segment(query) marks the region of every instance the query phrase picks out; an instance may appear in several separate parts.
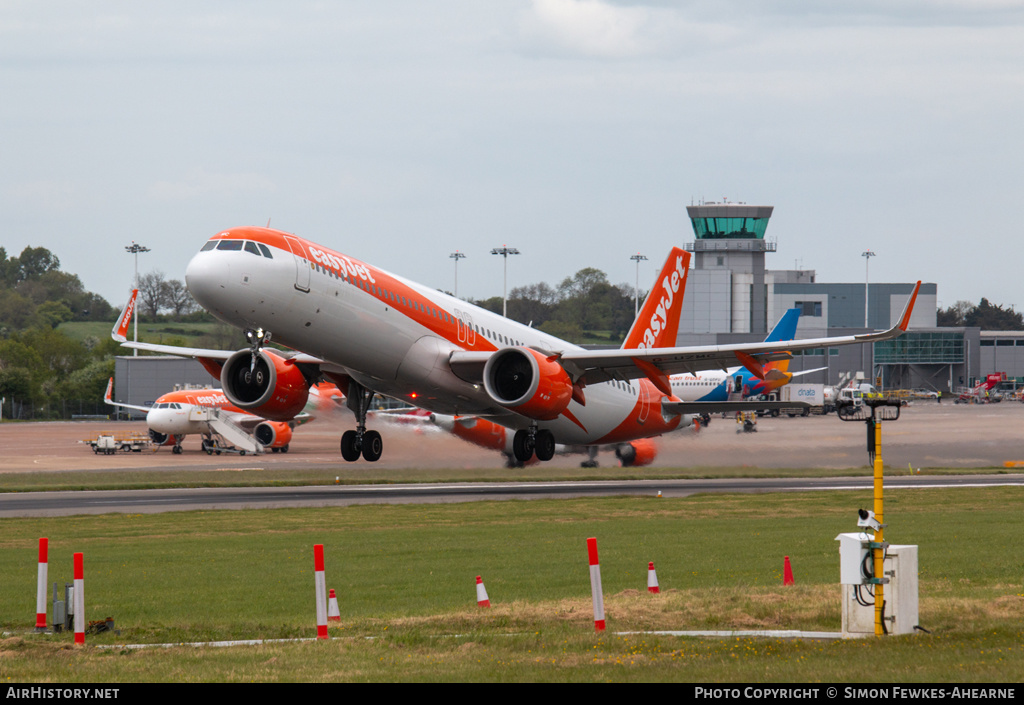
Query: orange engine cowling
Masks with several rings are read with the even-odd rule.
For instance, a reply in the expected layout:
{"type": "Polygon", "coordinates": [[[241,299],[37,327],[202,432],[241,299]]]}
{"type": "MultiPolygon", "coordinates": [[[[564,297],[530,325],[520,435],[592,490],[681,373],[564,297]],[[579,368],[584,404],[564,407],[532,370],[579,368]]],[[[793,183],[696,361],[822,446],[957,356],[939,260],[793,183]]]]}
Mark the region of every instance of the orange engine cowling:
{"type": "Polygon", "coordinates": [[[251,350],[245,349],[232,354],[222,367],[221,382],[224,393],[235,406],[273,421],[289,421],[303,410],[309,395],[308,382],[298,367],[276,353],[268,350],[261,350],[258,354],[255,367],[251,369],[251,350]]]}
{"type": "Polygon", "coordinates": [[[638,439],[633,441],[619,444],[615,450],[616,457],[621,461],[623,467],[634,467],[645,466],[653,463],[657,455],[657,447],[654,439],[638,439]]]}
{"type": "Polygon", "coordinates": [[[261,445],[275,449],[280,448],[289,444],[293,434],[291,426],[287,422],[273,421],[264,421],[256,426],[253,434],[255,438],[261,445]]]}
{"type": "Polygon", "coordinates": [[[485,366],[483,375],[485,390],[494,401],[527,417],[539,420],[550,420],[558,417],[572,399],[573,385],[569,376],[557,361],[529,348],[516,347],[500,350],[490,357],[485,366]]]}

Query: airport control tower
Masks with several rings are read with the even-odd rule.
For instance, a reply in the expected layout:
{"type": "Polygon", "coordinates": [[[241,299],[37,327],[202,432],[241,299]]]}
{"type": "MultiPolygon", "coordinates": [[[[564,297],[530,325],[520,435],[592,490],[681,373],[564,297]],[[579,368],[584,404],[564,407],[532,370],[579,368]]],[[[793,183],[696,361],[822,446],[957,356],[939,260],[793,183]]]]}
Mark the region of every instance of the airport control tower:
{"type": "Polygon", "coordinates": [[[756,206],[724,201],[720,203],[708,202],[686,207],[697,239],[685,247],[694,254],[696,270],[725,270],[749,282],[749,298],[745,297],[749,303],[749,325],[736,326],[736,314],[746,308],[746,301],[736,300],[735,287],[731,287],[733,332],[740,332],[739,328],[747,328],[745,332],[763,334],[767,333],[767,291],[765,279],[765,252],[775,252],[776,243],[765,240],[765,232],[773,210],[773,206],[756,206]]]}

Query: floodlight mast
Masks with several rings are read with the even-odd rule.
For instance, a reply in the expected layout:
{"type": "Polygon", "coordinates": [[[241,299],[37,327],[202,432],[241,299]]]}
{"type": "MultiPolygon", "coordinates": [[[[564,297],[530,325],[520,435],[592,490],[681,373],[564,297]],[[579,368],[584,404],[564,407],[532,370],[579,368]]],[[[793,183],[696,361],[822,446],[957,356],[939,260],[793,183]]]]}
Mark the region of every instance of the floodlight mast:
{"type": "MultiPolygon", "coordinates": [[[[134,289],[139,290],[138,259],[138,254],[152,251],[148,248],[133,241],[130,246],[125,246],[126,251],[134,255],[134,289]]],[[[138,313],[136,309],[133,318],[133,342],[138,342],[137,330],[138,322],[138,313]]],[[[138,348],[133,348],[133,356],[138,356],[138,348]]]]}
{"type": "Polygon", "coordinates": [[[518,255],[521,253],[515,248],[511,248],[504,245],[500,248],[495,248],[491,250],[491,255],[501,255],[504,259],[504,272],[503,295],[503,317],[507,317],[507,263],[508,255],[518,255]]]}
{"type": "Polygon", "coordinates": [[[639,284],[639,267],[640,261],[645,261],[649,258],[642,254],[638,253],[631,256],[630,259],[636,262],[636,279],[634,296],[635,302],[635,311],[634,316],[638,316],[638,306],[639,284]]]}
{"type": "Polygon", "coordinates": [[[458,274],[457,276],[459,259],[466,258],[465,254],[457,250],[448,256],[453,259],[455,264],[454,281],[454,296],[458,298],[458,274]]]}

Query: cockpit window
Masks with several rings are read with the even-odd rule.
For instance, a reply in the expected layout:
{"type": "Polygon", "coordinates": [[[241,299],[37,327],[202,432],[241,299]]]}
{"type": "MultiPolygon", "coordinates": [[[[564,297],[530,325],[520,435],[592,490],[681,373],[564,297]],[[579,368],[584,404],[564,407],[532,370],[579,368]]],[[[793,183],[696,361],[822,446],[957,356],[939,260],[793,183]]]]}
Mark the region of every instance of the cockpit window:
{"type": "Polygon", "coordinates": [[[261,243],[256,243],[259,248],[263,254],[264,257],[271,259],[273,259],[271,252],[267,246],[261,243]]]}
{"type": "Polygon", "coordinates": [[[261,256],[261,254],[255,243],[247,240],[244,244],[245,251],[249,252],[257,256],[261,256]]]}
{"type": "Polygon", "coordinates": [[[243,247],[243,241],[239,240],[220,240],[217,246],[217,250],[241,251],[243,247]]]}
{"type": "Polygon", "coordinates": [[[201,249],[201,251],[208,251],[214,249],[217,245],[217,241],[212,240],[205,243],[201,249]]]}

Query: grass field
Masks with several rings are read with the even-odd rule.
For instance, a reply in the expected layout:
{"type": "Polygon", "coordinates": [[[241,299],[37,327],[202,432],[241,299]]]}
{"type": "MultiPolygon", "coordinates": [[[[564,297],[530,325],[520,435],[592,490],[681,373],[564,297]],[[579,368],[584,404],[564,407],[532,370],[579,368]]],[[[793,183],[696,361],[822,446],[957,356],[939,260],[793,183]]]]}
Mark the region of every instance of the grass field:
{"type": "Polygon", "coordinates": [[[933,633],[840,642],[759,638],[700,639],[632,632],[675,630],[788,629],[838,631],[840,627],[837,533],[854,530],[857,506],[871,506],[869,492],[488,502],[443,505],[381,505],[301,510],[224,511],[0,521],[0,629],[0,666],[6,682],[257,681],[631,681],[1020,682],[1024,677],[1024,559],[1019,548],[1024,489],[980,489],[891,491],[886,496],[887,540],[920,546],[920,623],[933,633]],[[113,617],[122,634],[89,635],[85,650],[71,647],[71,635],[33,635],[37,539],[50,537],[50,582],[71,582],[71,553],[85,553],[87,620],[113,617]],[[312,551],[315,543],[325,544],[327,585],[338,593],[343,622],[331,628],[332,640],[224,648],[98,649],[99,645],[313,637],[315,633],[312,551]],[[609,631],[594,633],[585,540],[598,537],[609,631]],[[475,575],[483,575],[494,608],[482,611],[475,606],[475,575]],[[663,593],[655,597],[645,591],[647,561],[655,561],[663,593]],[[797,585],[781,586],[784,555],[791,559],[797,585]]]}

